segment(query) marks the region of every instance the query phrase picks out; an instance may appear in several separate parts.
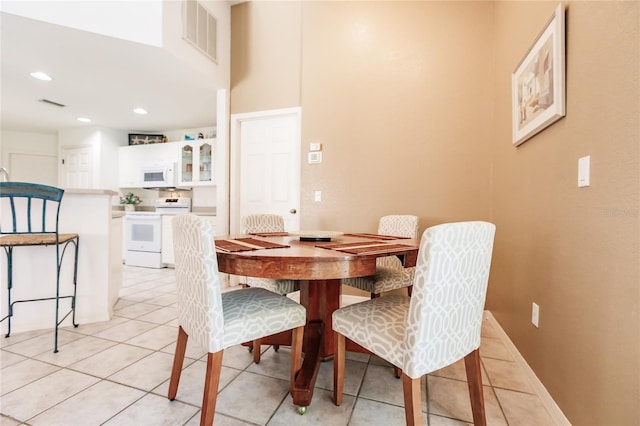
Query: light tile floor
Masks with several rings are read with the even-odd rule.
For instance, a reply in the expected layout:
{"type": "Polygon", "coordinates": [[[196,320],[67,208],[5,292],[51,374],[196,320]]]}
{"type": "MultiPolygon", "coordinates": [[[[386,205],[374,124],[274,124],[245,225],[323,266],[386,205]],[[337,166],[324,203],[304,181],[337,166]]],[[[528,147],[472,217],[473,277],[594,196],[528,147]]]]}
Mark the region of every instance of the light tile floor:
{"type": "MultiPolygon", "coordinates": [[[[205,351],[191,343],[188,347],[177,399],[171,403],[166,397],[177,333],[174,270],[125,267],[123,285],[113,320],[65,328],[60,331],[58,354],[52,353],[53,337],[51,330],[14,334],[9,338],[0,338],[0,425],[198,425],[206,364],[205,351]]],[[[289,350],[283,347],[277,353],[270,347],[264,347],[261,362],[255,365],[247,348],[238,346],[225,350],[215,420],[218,425],[404,425],[404,414],[401,380],[396,379],[389,364],[376,357],[354,353],[347,354],[344,403],[338,408],[332,402],[332,361],[322,363],[312,404],[305,415],[299,415],[288,393],[289,350]]],[[[485,402],[488,424],[493,425],[549,425],[553,423],[541,399],[532,388],[522,367],[511,355],[491,322],[484,321],[481,348],[485,402]]],[[[423,377],[424,425],[458,425],[471,423],[472,419],[463,361],[423,377]]]]}

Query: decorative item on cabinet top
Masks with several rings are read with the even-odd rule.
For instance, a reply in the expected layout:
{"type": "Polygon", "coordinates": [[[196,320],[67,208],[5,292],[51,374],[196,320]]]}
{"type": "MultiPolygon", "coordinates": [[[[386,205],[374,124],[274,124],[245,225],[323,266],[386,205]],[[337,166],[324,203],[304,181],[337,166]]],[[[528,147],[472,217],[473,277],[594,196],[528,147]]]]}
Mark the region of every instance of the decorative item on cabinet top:
{"type": "Polygon", "coordinates": [[[163,143],[167,142],[167,138],[161,134],[129,134],[129,145],[141,145],[148,144],[163,143]]]}

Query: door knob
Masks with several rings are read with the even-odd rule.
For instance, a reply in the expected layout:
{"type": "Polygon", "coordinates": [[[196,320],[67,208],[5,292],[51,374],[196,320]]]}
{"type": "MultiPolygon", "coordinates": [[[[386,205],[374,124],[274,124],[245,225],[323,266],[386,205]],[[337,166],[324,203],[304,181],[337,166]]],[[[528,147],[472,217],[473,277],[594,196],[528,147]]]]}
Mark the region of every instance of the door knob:
{"type": "Polygon", "coordinates": [[[296,214],[297,212],[298,211],[294,208],[293,207],[290,211],[291,214],[296,214]]]}

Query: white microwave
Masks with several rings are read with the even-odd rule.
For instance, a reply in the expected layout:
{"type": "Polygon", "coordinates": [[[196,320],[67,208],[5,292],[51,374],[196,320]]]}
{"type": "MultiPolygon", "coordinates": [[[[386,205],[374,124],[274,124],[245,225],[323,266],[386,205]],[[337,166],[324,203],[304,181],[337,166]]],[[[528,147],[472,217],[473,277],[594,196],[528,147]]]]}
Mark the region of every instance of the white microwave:
{"type": "Polygon", "coordinates": [[[176,179],[175,168],[176,164],[173,162],[160,162],[158,163],[153,163],[142,166],[141,173],[141,183],[143,188],[168,188],[175,187],[177,182],[176,179]]]}

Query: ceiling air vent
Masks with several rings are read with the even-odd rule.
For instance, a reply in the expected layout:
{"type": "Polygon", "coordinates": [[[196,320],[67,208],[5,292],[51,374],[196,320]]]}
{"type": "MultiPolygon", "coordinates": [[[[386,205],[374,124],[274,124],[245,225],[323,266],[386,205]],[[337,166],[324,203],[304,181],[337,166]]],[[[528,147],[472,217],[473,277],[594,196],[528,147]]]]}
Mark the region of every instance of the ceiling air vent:
{"type": "Polygon", "coordinates": [[[61,107],[65,107],[66,105],[56,102],[46,99],[40,99],[40,102],[46,103],[54,106],[61,107]]]}
{"type": "Polygon", "coordinates": [[[217,20],[201,3],[195,0],[185,0],[183,4],[183,38],[189,42],[195,47],[212,60],[217,63],[217,51],[216,47],[217,37],[217,20]]]}

